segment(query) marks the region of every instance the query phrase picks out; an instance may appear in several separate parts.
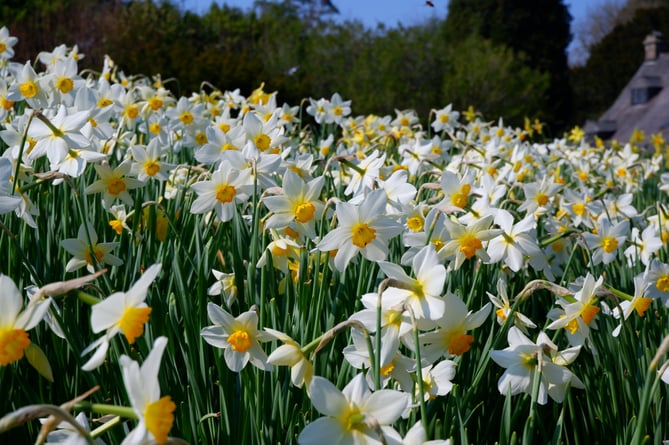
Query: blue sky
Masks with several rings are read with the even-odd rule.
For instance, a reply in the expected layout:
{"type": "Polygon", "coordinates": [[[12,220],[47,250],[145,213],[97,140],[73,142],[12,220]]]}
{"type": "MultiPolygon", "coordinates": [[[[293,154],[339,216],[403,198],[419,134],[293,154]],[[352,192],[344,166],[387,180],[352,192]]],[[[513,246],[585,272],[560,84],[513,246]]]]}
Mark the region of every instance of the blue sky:
{"type": "MultiPolygon", "coordinates": [[[[407,26],[419,23],[432,16],[442,17],[446,16],[448,0],[431,0],[435,7],[429,7],[424,0],[331,0],[340,10],[339,16],[342,20],[353,19],[361,20],[367,26],[374,27],[380,22],[388,26],[394,26],[399,22],[407,26]]],[[[176,0],[177,4],[186,9],[199,13],[206,12],[212,2],[238,7],[246,10],[252,7],[254,0],[176,0]]],[[[574,18],[574,23],[585,17],[588,11],[600,5],[606,0],[564,0],[574,18]]]]}

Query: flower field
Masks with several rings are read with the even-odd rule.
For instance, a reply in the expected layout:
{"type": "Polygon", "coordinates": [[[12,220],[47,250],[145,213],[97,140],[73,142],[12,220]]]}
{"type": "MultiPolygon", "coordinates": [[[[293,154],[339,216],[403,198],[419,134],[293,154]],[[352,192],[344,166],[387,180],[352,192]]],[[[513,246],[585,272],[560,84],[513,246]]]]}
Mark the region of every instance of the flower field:
{"type": "Polygon", "coordinates": [[[396,110],[393,116],[355,116],[352,104],[338,94],[293,105],[277,103],[277,93],[258,88],[249,95],[208,87],[189,97],[175,97],[159,78],[125,74],[109,57],[99,73],[78,70],[79,50],[62,45],[24,64],[12,60],[16,39],[0,28],[0,236],[0,395],[0,443],[146,444],[369,444],[660,443],[669,438],[668,382],[669,230],[667,147],[661,135],[636,135],[630,142],[587,141],[578,127],[562,138],[545,139],[540,122],[527,120],[523,129],[485,118],[473,108],[458,112],[449,105],[422,117],[410,110],[396,110]]]}

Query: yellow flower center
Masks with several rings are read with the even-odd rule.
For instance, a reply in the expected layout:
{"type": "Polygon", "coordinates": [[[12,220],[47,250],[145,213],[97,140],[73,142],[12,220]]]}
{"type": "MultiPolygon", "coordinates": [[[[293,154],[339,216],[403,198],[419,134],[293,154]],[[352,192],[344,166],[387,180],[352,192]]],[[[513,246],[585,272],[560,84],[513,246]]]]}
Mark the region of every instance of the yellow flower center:
{"type": "Polygon", "coordinates": [[[32,98],[36,96],[38,91],[37,85],[33,82],[29,81],[24,83],[19,86],[19,90],[23,97],[30,98],[32,98]]]}
{"type": "Polygon", "coordinates": [[[651,298],[642,297],[637,299],[634,305],[634,308],[637,313],[640,317],[643,317],[645,313],[648,309],[652,301],[652,298],[651,298]]]}
{"type": "Polygon", "coordinates": [[[224,203],[228,203],[232,201],[236,193],[236,190],[234,186],[226,184],[227,185],[222,185],[217,188],[216,194],[216,198],[219,202],[224,203]]]}
{"type": "Polygon", "coordinates": [[[15,102],[5,99],[7,98],[2,97],[0,100],[0,104],[5,110],[9,110],[13,107],[14,103],[15,102]]]}
{"type": "Polygon", "coordinates": [[[73,89],[73,80],[70,78],[59,78],[56,83],[56,87],[61,93],[65,94],[69,92],[73,89]]]}
{"type": "Polygon", "coordinates": [[[295,239],[299,237],[299,233],[290,227],[287,226],[284,230],[285,234],[290,237],[295,239]]]}
{"type": "Polygon", "coordinates": [[[347,431],[348,431],[364,428],[364,423],[365,417],[355,405],[350,405],[344,412],[340,419],[342,424],[347,431]]]}
{"type": "Polygon", "coordinates": [[[155,402],[148,404],[144,411],[144,418],[147,428],[152,434],[158,444],[164,444],[167,440],[168,434],[174,421],[174,412],[176,408],[176,404],[172,401],[170,396],[164,396],[155,402]]]}
{"type": "Polygon", "coordinates": [[[154,111],[156,111],[162,107],[163,106],[163,102],[160,98],[156,97],[149,99],[149,104],[150,108],[154,111]]]}
{"type": "Polygon", "coordinates": [[[470,233],[466,233],[460,240],[460,246],[459,250],[464,254],[466,259],[469,259],[475,255],[478,250],[482,248],[482,242],[474,234],[470,233]]]}
{"type": "Polygon", "coordinates": [[[148,175],[152,177],[156,175],[160,170],[160,166],[158,162],[152,160],[147,162],[144,165],[144,169],[147,175],[148,175]]]}
{"type": "Polygon", "coordinates": [[[419,216],[414,216],[407,219],[407,227],[413,232],[418,232],[423,230],[424,224],[424,219],[419,216]]]}
{"type": "Polygon", "coordinates": [[[231,345],[233,350],[239,352],[243,353],[247,351],[252,345],[251,339],[247,331],[241,329],[235,331],[228,337],[227,341],[231,345]]]}
{"type": "Polygon", "coordinates": [[[548,202],[549,198],[546,194],[542,193],[538,193],[535,199],[538,205],[541,206],[545,206],[548,202]]]}
{"type": "Polygon", "coordinates": [[[197,144],[202,145],[206,144],[208,141],[208,140],[205,133],[203,132],[198,132],[195,136],[195,140],[197,144]]]}
{"type": "Polygon", "coordinates": [[[314,216],[315,210],[315,206],[309,202],[305,202],[300,204],[296,207],[294,212],[295,214],[295,220],[301,223],[305,223],[311,220],[314,216]]]}
{"type": "Polygon", "coordinates": [[[138,337],[142,335],[144,329],[144,325],[148,320],[152,309],[149,307],[140,308],[134,307],[127,307],[124,311],[119,322],[119,327],[129,343],[133,344],[138,337]]]}
{"type": "Polygon", "coordinates": [[[161,130],[161,128],[160,124],[156,122],[149,125],[149,131],[153,134],[159,134],[161,130]]]}
{"type": "Polygon", "coordinates": [[[501,319],[499,320],[505,321],[507,318],[506,312],[505,308],[500,308],[496,310],[496,315],[501,319]]]}
{"type": "Polygon", "coordinates": [[[126,189],[126,185],[122,178],[112,178],[108,183],[107,185],[107,189],[108,193],[115,196],[125,191],[126,189]]]}
{"type": "Polygon", "coordinates": [[[7,47],[5,43],[4,42],[0,42],[0,53],[4,53],[2,52],[6,51],[7,47]]]}
{"type": "Polygon", "coordinates": [[[119,235],[122,233],[123,228],[122,221],[121,221],[117,219],[109,221],[109,224],[115,232],[119,235]]]}
{"type": "Polygon", "coordinates": [[[656,282],[656,287],[659,291],[664,292],[669,292],[669,276],[661,276],[656,282]]]}
{"type": "Polygon", "coordinates": [[[29,346],[30,340],[27,332],[22,329],[5,329],[0,331],[0,366],[4,366],[14,362],[22,358],[24,354],[24,350],[29,346]]]}
{"type": "Polygon", "coordinates": [[[261,151],[265,151],[269,148],[271,141],[271,139],[266,135],[262,133],[261,133],[254,137],[253,141],[257,148],[261,151]]]}
{"type": "Polygon", "coordinates": [[[589,325],[593,319],[600,310],[601,309],[597,306],[589,304],[585,305],[581,311],[581,316],[583,319],[585,323],[589,325]]]}
{"type": "Polygon", "coordinates": [[[335,106],[333,110],[333,114],[336,116],[342,116],[343,112],[343,111],[342,107],[338,106],[335,106]]]}
{"type": "Polygon", "coordinates": [[[221,146],[220,151],[222,152],[230,150],[237,150],[237,146],[236,148],[233,144],[227,143],[225,143],[225,144],[221,146]]]}
{"type": "Polygon", "coordinates": [[[286,247],[282,247],[276,243],[274,243],[270,249],[272,256],[277,257],[282,256],[286,254],[288,250],[286,247]]]}
{"type": "Polygon", "coordinates": [[[445,244],[442,240],[438,239],[435,239],[431,240],[431,242],[435,247],[436,252],[438,252],[442,249],[445,244]]]}
{"type": "Polygon", "coordinates": [[[381,367],[380,371],[381,375],[386,376],[390,375],[394,369],[394,363],[392,360],[390,363],[385,366],[381,367]]]}
{"type": "Polygon", "coordinates": [[[449,118],[450,119],[448,114],[442,114],[440,117],[440,122],[444,124],[449,122],[449,118]]]}
{"type": "Polygon", "coordinates": [[[617,249],[618,245],[618,241],[616,238],[610,237],[606,237],[602,239],[602,248],[603,248],[605,252],[610,253],[614,252],[617,249]]]}
{"type": "Polygon", "coordinates": [[[192,123],[194,119],[194,116],[189,112],[187,111],[180,114],[179,118],[180,120],[183,124],[188,125],[192,123]]]}
{"type": "Polygon", "coordinates": [[[448,353],[456,355],[461,355],[469,350],[471,344],[474,340],[473,336],[462,333],[452,336],[448,342],[448,353]]]}
{"type": "Polygon", "coordinates": [[[583,203],[576,203],[572,205],[572,209],[576,215],[580,216],[584,215],[585,211],[585,204],[583,203]]]}
{"type": "Polygon", "coordinates": [[[111,99],[107,98],[101,98],[98,103],[98,107],[100,108],[104,108],[108,106],[113,104],[113,102],[111,99]]]}
{"type": "Polygon", "coordinates": [[[376,230],[368,225],[364,223],[359,223],[354,225],[352,229],[352,243],[356,246],[360,248],[364,248],[372,241],[376,238],[376,230]]]}
{"type": "Polygon", "coordinates": [[[464,208],[467,204],[468,199],[471,188],[471,184],[463,184],[458,192],[454,193],[451,197],[451,203],[457,207],[464,208]]]}
{"type": "Polygon", "coordinates": [[[139,114],[139,110],[137,106],[133,105],[129,105],[125,110],[125,115],[130,119],[135,119],[138,115],[139,114]]]}
{"type": "MultiPolygon", "coordinates": [[[[104,255],[104,251],[103,253],[99,248],[100,247],[95,246],[94,248],[93,246],[93,252],[97,263],[100,263],[104,255]]],[[[84,254],[87,264],[92,265],[93,265],[93,261],[91,255],[90,249],[87,249],[84,254]]]]}

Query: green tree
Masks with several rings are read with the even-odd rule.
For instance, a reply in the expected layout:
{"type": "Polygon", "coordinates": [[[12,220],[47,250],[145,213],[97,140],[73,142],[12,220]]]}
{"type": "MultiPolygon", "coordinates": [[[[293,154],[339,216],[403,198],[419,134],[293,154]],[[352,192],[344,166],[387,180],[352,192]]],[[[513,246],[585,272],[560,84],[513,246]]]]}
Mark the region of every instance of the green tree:
{"type": "Polygon", "coordinates": [[[547,108],[545,92],[548,86],[549,78],[548,74],[531,68],[515,55],[512,49],[477,36],[473,35],[466,40],[454,46],[449,52],[449,68],[444,79],[443,94],[456,108],[465,109],[471,104],[489,119],[503,118],[505,123],[522,121],[525,116],[536,116],[539,110],[547,108]]]}
{"type": "Polygon", "coordinates": [[[571,40],[570,25],[572,18],[562,0],[554,0],[537,2],[533,0],[451,0],[449,4],[449,12],[446,19],[444,33],[447,40],[451,42],[460,42],[475,34],[511,49],[528,68],[548,73],[548,87],[545,92],[548,106],[543,112],[544,118],[559,128],[567,122],[571,108],[571,93],[569,85],[567,57],[566,50],[571,40]]]}

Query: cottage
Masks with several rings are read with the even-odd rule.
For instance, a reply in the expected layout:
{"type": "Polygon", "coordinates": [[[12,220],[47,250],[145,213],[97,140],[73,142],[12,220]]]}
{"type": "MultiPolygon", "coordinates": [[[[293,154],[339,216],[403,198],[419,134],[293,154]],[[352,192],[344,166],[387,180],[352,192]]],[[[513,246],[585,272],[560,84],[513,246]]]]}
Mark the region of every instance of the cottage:
{"type": "Polygon", "coordinates": [[[596,121],[588,120],[584,127],[585,134],[592,139],[595,135],[605,140],[628,141],[635,129],[641,130],[648,136],[662,132],[665,140],[669,140],[669,52],[665,46],[662,34],[658,32],[653,32],[644,39],[645,59],[637,71],[610,108],[596,121]]]}

